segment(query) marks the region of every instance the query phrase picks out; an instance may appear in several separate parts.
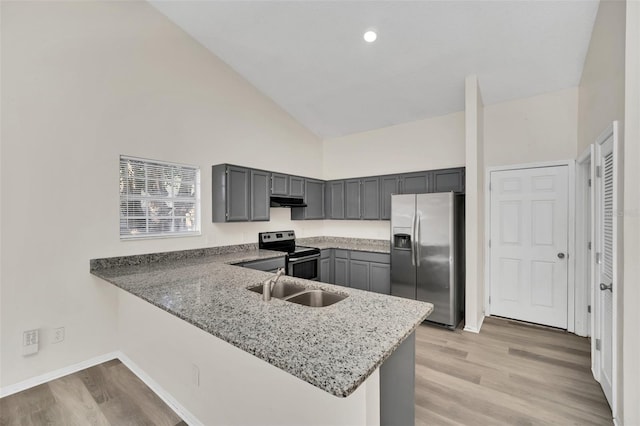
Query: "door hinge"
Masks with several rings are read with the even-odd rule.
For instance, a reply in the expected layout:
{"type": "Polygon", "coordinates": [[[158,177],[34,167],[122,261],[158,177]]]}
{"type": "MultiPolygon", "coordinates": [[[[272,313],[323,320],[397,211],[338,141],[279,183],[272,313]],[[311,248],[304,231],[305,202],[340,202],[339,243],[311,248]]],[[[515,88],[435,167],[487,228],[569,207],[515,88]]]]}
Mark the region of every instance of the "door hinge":
{"type": "Polygon", "coordinates": [[[596,255],[596,264],[601,264],[602,262],[602,254],[599,252],[597,252],[596,255]]]}
{"type": "Polygon", "coordinates": [[[592,180],[590,177],[588,180],[588,186],[591,187],[592,185],[592,180]]]}
{"type": "Polygon", "coordinates": [[[590,313],[591,313],[591,305],[588,305],[587,308],[587,312],[590,313]]]}
{"type": "Polygon", "coordinates": [[[597,351],[601,350],[601,339],[596,339],[595,346],[597,351]]]}
{"type": "Polygon", "coordinates": [[[488,244],[489,248],[491,248],[491,240],[490,238],[488,244]]]}
{"type": "Polygon", "coordinates": [[[489,191],[493,190],[492,189],[492,185],[490,181],[489,183],[489,191]]]}
{"type": "Polygon", "coordinates": [[[596,166],[596,177],[602,177],[602,170],[601,166],[596,166]]]}
{"type": "Polygon", "coordinates": [[[589,241],[587,245],[588,245],[588,250],[591,250],[592,246],[592,243],[589,241]]]}
{"type": "Polygon", "coordinates": [[[490,295],[488,299],[489,303],[490,305],[491,303],[491,297],[490,295]]]}

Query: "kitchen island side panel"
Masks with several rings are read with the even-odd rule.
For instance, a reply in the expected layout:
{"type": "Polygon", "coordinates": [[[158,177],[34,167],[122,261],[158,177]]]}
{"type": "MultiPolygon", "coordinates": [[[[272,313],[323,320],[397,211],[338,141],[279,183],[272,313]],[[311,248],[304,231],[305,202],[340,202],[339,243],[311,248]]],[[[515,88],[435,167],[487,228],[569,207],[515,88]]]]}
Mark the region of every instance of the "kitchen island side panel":
{"type": "Polygon", "coordinates": [[[356,390],[347,398],[339,398],[313,386],[252,355],[225,342],[165,311],[119,288],[118,293],[118,313],[119,343],[121,351],[203,424],[245,425],[249,424],[308,425],[379,425],[380,399],[379,395],[380,377],[377,370],[356,390]]]}

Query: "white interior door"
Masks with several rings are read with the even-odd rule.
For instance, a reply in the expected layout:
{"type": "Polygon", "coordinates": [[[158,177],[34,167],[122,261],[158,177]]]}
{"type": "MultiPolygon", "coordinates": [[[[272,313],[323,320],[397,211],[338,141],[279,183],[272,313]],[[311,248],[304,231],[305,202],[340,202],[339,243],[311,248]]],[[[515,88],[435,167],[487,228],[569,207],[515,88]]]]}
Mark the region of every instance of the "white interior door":
{"type": "Polygon", "coordinates": [[[596,244],[595,303],[596,307],[595,326],[595,375],[602,387],[609,404],[613,407],[613,391],[615,348],[614,342],[615,330],[615,323],[614,304],[616,288],[616,271],[617,219],[614,213],[617,203],[617,189],[615,149],[615,140],[617,133],[611,130],[596,145],[596,158],[597,164],[596,183],[596,244]]]}
{"type": "Polygon", "coordinates": [[[554,166],[490,172],[490,310],[492,314],[566,329],[568,320],[568,166],[554,166]]]}

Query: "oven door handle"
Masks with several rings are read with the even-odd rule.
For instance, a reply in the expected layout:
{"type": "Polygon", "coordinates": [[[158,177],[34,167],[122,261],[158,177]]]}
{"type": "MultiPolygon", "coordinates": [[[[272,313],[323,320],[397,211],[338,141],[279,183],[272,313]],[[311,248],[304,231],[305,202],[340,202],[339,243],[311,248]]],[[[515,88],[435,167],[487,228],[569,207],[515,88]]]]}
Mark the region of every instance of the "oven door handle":
{"type": "Polygon", "coordinates": [[[321,255],[317,254],[313,254],[315,255],[304,256],[306,257],[294,258],[289,258],[288,261],[290,263],[298,263],[304,261],[315,259],[319,259],[321,255]]]}

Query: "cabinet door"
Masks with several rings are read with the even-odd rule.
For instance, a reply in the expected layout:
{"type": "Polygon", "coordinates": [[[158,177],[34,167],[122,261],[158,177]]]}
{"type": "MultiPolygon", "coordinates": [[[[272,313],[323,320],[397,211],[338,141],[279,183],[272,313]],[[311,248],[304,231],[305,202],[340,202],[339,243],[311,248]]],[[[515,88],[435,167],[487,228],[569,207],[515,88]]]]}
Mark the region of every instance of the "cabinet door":
{"type": "Polygon", "coordinates": [[[399,194],[398,185],[398,176],[384,176],[380,177],[380,219],[384,219],[389,220],[391,217],[391,194],[399,194]]]}
{"type": "Polygon", "coordinates": [[[233,166],[227,166],[226,200],[227,214],[227,221],[249,221],[250,215],[250,173],[249,169],[233,166]]]}
{"type": "Polygon", "coordinates": [[[361,187],[362,219],[371,219],[375,220],[380,218],[380,190],[378,177],[373,177],[371,178],[363,178],[361,187]]]}
{"type": "Polygon", "coordinates": [[[289,176],[289,195],[293,197],[298,197],[302,198],[305,194],[305,179],[301,177],[293,176],[289,176]]]}
{"type": "Polygon", "coordinates": [[[374,263],[373,262],[369,264],[370,278],[370,291],[376,292],[384,294],[390,294],[390,265],[386,264],[374,263]]]}
{"type": "Polygon", "coordinates": [[[418,173],[403,174],[401,182],[401,194],[418,194],[431,192],[431,174],[428,172],[420,172],[418,173]]]}
{"type": "Polygon", "coordinates": [[[336,258],[334,265],[334,280],[335,284],[345,286],[349,286],[349,278],[348,274],[349,272],[348,267],[349,261],[346,259],[336,258]]]}
{"type": "Polygon", "coordinates": [[[328,203],[328,218],[333,219],[344,219],[344,181],[333,181],[328,183],[329,186],[328,189],[329,198],[328,203]]]}
{"type": "Polygon", "coordinates": [[[278,195],[285,196],[289,195],[289,176],[284,174],[272,173],[271,190],[271,195],[278,195]]]}
{"type": "Polygon", "coordinates": [[[369,262],[354,260],[350,260],[349,265],[349,281],[350,287],[359,289],[364,290],[369,290],[369,262]]]}
{"type": "Polygon", "coordinates": [[[455,169],[437,170],[433,172],[434,192],[464,192],[464,167],[455,169]]]}
{"type": "Polygon", "coordinates": [[[251,184],[250,188],[251,192],[251,205],[250,216],[252,221],[268,221],[270,218],[270,189],[269,187],[270,173],[265,171],[251,170],[251,184]]]}
{"type": "Polygon", "coordinates": [[[345,219],[361,219],[360,185],[360,179],[354,180],[345,180],[345,219]]]}
{"type": "Polygon", "coordinates": [[[328,283],[332,283],[331,276],[331,258],[329,257],[320,260],[320,281],[323,282],[328,283]]]}
{"type": "Polygon", "coordinates": [[[305,209],[305,219],[324,219],[324,182],[316,180],[306,179],[305,184],[305,203],[308,205],[305,209]]]}

